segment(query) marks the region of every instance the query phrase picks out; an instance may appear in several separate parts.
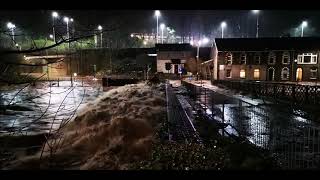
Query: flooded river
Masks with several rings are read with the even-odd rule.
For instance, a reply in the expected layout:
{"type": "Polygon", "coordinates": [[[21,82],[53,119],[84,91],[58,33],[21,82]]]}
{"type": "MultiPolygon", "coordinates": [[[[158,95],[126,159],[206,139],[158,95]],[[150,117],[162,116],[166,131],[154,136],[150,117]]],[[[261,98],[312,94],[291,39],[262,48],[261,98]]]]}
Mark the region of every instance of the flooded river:
{"type": "Polygon", "coordinates": [[[39,82],[34,86],[28,85],[10,86],[2,88],[0,91],[0,103],[2,106],[10,105],[23,108],[23,111],[10,110],[6,110],[6,112],[0,114],[0,131],[1,135],[10,133],[13,134],[29,134],[48,133],[50,129],[55,130],[60,126],[61,121],[65,121],[71,119],[77,112],[80,109],[89,101],[93,100],[100,95],[103,91],[100,81],[73,82],[72,88],[70,81],[59,81],[59,88],[57,82],[52,83],[50,87],[49,82],[39,82]]]}

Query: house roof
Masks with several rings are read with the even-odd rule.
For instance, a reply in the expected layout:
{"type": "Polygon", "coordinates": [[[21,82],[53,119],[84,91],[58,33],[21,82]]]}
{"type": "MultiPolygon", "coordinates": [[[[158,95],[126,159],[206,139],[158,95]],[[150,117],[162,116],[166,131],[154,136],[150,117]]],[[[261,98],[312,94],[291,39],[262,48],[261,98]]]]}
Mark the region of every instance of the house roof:
{"type": "Polygon", "coordinates": [[[320,48],[320,37],[282,37],[280,38],[225,38],[223,39],[219,38],[215,39],[216,45],[218,50],[221,51],[253,51],[276,50],[319,50],[320,48]]]}
{"type": "Polygon", "coordinates": [[[183,44],[156,44],[155,47],[157,52],[160,51],[189,51],[193,48],[192,47],[189,43],[185,43],[183,44]]]}

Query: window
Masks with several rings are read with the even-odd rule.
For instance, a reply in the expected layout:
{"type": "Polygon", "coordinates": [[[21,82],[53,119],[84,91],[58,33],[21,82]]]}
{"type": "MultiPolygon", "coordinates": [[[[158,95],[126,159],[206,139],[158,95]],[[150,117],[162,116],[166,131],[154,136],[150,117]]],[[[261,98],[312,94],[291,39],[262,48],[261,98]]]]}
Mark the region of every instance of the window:
{"type": "Polygon", "coordinates": [[[312,53],[304,53],[299,55],[298,56],[298,60],[297,64],[317,64],[317,55],[312,53]]]}
{"type": "Polygon", "coordinates": [[[284,52],[282,56],[282,63],[285,64],[289,64],[290,62],[290,56],[289,52],[284,52]]]}
{"type": "Polygon", "coordinates": [[[289,69],[286,67],[284,67],[281,72],[281,79],[284,80],[288,80],[289,78],[289,69]]]}
{"type": "Polygon", "coordinates": [[[275,64],[276,60],[276,56],[274,52],[270,52],[269,55],[268,60],[268,64],[275,64]]]}
{"type": "Polygon", "coordinates": [[[240,78],[245,78],[245,70],[243,69],[241,70],[240,71],[240,78]]]}
{"type": "Polygon", "coordinates": [[[260,70],[258,69],[254,69],[254,79],[260,79],[260,70]]]}
{"type": "Polygon", "coordinates": [[[226,78],[231,78],[231,69],[227,69],[226,72],[226,78]]]}
{"type": "Polygon", "coordinates": [[[227,53],[226,58],[227,62],[226,60],[226,64],[232,64],[232,60],[233,56],[232,58],[232,53],[227,53]]]}
{"type": "Polygon", "coordinates": [[[311,68],[310,71],[310,79],[317,79],[317,68],[311,68]]]}
{"type": "Polygon", "coordinates": [[[246,54],[244,53],[242,53],[240,57],[240,64],[246,64],[246,54]]]}
{"type": "Polygon", "coordinates": [[[255,54],[254,58],[255,64],[260,64],[260,54],[255,54]]]}

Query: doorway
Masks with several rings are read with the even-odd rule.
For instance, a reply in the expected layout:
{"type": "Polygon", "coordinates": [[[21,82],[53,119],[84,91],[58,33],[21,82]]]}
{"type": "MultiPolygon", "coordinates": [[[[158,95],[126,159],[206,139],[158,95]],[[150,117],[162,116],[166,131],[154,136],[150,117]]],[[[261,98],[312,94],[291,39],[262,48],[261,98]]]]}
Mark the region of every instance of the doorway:
{"type": "Polygon", "coordinates": [[[296,81],[302,81],[302,68],[298,68],[296,72],[296,81]]]}
{"type": "Polygon", "coordinates": [[[274,70],[275,72],[274,68],[269,68],[268,71],[268,80],[270,81],[274,81],[274,70]]]}

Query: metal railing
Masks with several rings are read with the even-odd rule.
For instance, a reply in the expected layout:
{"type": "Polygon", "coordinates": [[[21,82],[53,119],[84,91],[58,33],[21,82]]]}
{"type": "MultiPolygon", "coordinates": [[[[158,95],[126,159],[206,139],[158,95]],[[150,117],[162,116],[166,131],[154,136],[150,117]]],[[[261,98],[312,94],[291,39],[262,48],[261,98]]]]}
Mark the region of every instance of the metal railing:
{"type": "Polygon", "coordinates": [[[305,85],[289,83],[262,82],[248,81],[236,81],[218,80],[213,83],[226,86],[228,88],[240,91],[251,93],[252,95],[259,96],[269,97],[275,99],[279,99],[296,103],[303,104],[320,104],[320,86],[316,85],[305,85]]]}
{"type": "Polygon", "coordinates": [[[224,123],[228,125],[224,130],[232,134],[245,139],[255,145],[270,152],[278,161],[280,166],[285,169],[305,169],[320,168],[320,125],[307,119],[295,112],[297,110],[286,105],[276,105],[278,104],[269,105],[265,104],[255,105],[233,97],[218,93],[210,89],[182,81],[182,85],[188,90],[191,98],[194,102],[204,109],[213,120],[224,123]]]}

